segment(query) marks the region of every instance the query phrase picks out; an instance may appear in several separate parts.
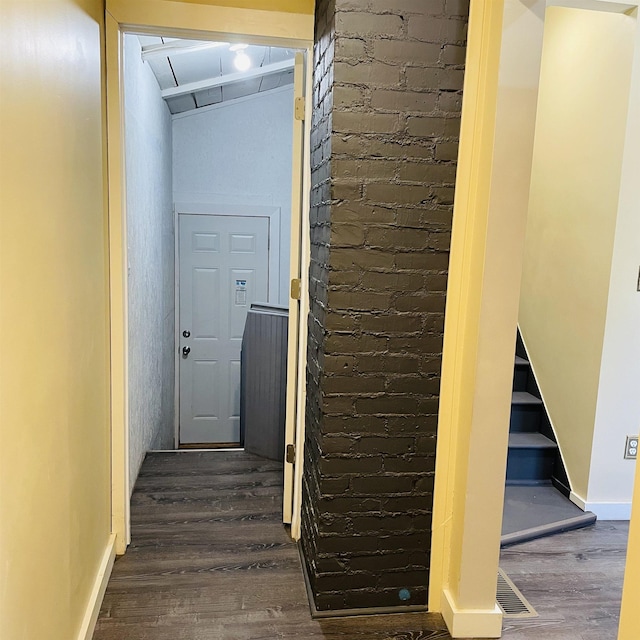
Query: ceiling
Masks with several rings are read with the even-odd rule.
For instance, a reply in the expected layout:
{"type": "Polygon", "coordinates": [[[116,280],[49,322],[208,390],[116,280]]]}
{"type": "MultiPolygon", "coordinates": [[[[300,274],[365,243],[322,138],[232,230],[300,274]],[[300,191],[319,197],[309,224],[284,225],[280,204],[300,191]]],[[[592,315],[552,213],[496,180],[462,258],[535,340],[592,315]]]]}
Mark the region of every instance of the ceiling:
{"type": "Polygon", "coordinates": [[[142,47],[142,58],[149,64],[157,79],[164,98],[172,114],[181,113],[266,91],[293,83],[293,67],[295,50],[273,47],[212,42],[139,35],[138,38],[142,47]],[[239,71],[235,64],[238,56],[246,55],[251,62],[247,71],[239,71]]]}

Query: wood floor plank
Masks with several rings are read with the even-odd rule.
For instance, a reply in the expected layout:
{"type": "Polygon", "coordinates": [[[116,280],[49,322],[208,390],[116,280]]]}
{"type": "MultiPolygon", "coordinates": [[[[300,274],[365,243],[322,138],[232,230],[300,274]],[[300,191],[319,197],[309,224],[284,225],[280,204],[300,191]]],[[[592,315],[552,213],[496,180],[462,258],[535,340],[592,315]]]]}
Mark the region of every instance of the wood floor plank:
{"type": "MultiPolygon", "coordinates": [[[[450,640],[441,617],[435,614],[383,615],[311,620],[297,549],[281,522],[282,464],[239,451],[235,452],[166,452],[147,455],[132,498],[132,543],[126,555],[116,561],[99,616],[93,640],[450,640]]],[[[616,633],[628,530],[626,523],[598,523],[594,527],[503,549],[501,566],[538,611],[539,618],[515,621],[505,620],[503,637],[507,640],[614,640],[616,633]]]]}

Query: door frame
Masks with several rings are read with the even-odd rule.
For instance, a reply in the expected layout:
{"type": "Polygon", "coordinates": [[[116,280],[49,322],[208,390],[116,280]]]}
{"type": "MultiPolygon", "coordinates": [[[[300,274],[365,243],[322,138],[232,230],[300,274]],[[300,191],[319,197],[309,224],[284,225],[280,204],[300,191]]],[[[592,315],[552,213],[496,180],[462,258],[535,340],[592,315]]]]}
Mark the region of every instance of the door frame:
{"type": "MultiPolygon", "coordinates": [[[[204,39],[242,42],[306,50],[306,63],[304,143],[304,169],[302,173],[302,206],[299,212],[292,211],[292,229],[294,220],[299,228],[306,229],[309,225],[310,162],[308,156],[310,133],[312,53],[314,38],[314,15],[179,2],[167,0],[107,0],[105,19],[106,54],[108,215],[111,385],[111,490],[112,533],[116,534],[116,552],[123,555],[130,541],[130,504],[131,482],[129,473],[128,360],[128,327],[126,186],[124,157],[123,34],[129,32],[204,39]]],[[[306,342],[306,323],[298,322],[294,329],[298,339],[298,358],[288,361],[288,372],[293,367],[293,374],[287,377],[295,386],[295,396],[298,401],[295,408],[296,448],[301,464],[296,464],[293,481],[294,494],[301,494],[303,468],[305,375],[298,375],[297,367],[306,362],[306,354],[300,352],[306,342]]],[[[305,283],[308,279],[308,249],[298,246],[298,255],[290,257],[293,273],[305,283]]],[[[293,513],[292,535],[297,539],[299,533],[300,511],[293,513]]],[[[303,294],[300,317],[307,318],[309,301],[303,294]]]]}
{"type": "Polygon", "coordinates": [[[210,204],[204,203],[174,203],[175,260],[174,265],[175,282],[174,289],[175,329],[176,347],[174,351],[175,372],[174,403],[174,446],[176,450],[180,445],[180,408],[179,404],[180,366],[181,359],[180,350],[177,346],[180,338],[180,255],[179,244],[180,236],[179,215],[187,215],[245,217],[259,217],[268,219],[269,244],[268,257],[269,272],[268,287],[268,298],[278,297],[281,272],[279,259],[280,245],[280,207],[272,207],[210,204]]]}

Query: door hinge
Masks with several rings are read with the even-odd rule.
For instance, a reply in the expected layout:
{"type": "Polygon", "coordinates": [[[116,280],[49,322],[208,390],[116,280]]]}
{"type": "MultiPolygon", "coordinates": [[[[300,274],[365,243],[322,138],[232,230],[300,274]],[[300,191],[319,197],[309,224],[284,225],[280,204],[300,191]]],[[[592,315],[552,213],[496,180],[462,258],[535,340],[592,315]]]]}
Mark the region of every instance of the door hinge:
{"type": "Polygon", "coordinates": [[[305,96],[295,97],[294,110],[295,119],[301,121],[305,120],[305,96]]]}
{"type": "Polygon", "coordinates": [[[301,300],[301,279],[297,278],[291,280],[290,291],[290,295],[291,299],[297,300],[301,300]]]}
{"type": "Polygon", "coordinates": [[[295,460],[295,445],[293,444],[288,444],[286,448],[286,461],[287,463],[294,464],[295,460]]]}

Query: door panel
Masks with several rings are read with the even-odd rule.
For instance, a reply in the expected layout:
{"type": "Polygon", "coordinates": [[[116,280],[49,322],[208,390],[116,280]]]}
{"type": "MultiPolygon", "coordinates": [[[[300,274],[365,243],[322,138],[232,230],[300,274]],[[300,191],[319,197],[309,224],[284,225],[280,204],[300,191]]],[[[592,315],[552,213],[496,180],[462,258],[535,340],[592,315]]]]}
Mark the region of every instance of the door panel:
{"type": "Polygon", "coordinates": [[[216,388],[219,384],[219,362],[212,360],[194,360],[192,361],[193,373],[193,387],[191,396],[192,402],[193,420],[210,419],[219,420],[219,404],[215,395],[209,392],[210,389],[216,388]]]}
{"type": "Polygon", "coordinates": [[[240,350],[247,310],[253,302],[268,302],[269,266],[269,222],[268,217],[179,214],[180,283],[179,308],[180,390],[180,444],[239,443],[240,369],[240,350]]]}
{"type": "Polygon", "coordinates": [[[193,268],[192,293],[192,298],[199,303],[193,306],[191,334],[202,339],[218,339],[220,335],[220,319],[219,315],[220,307],[214,302],[220,299],[220,274],[218,269],[193,268]]]}

